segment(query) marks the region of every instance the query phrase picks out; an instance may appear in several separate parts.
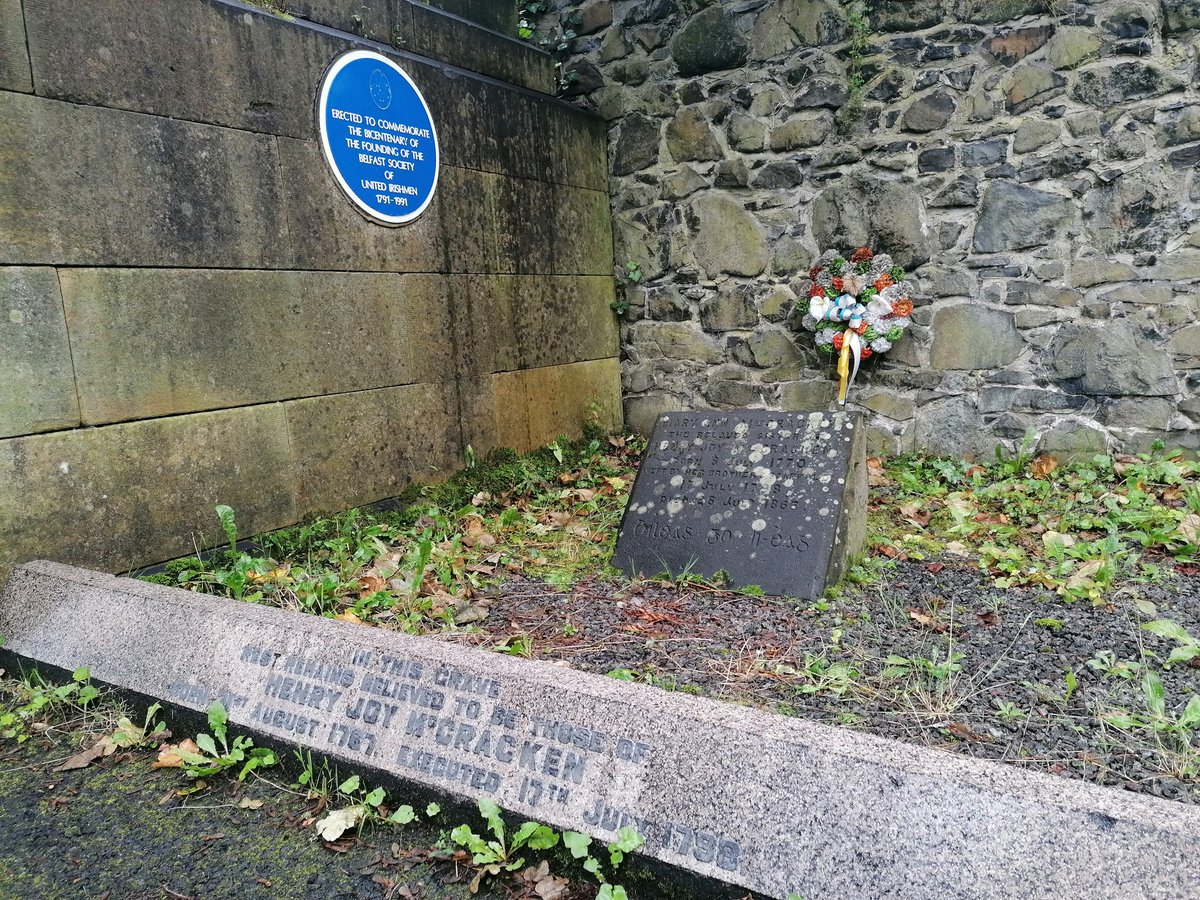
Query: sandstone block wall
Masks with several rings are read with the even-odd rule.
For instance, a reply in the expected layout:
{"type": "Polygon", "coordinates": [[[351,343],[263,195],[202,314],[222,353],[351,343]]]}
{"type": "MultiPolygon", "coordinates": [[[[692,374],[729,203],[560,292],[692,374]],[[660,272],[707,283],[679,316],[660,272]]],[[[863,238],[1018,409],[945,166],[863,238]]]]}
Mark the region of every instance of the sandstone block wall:
{"type": "MultiPolygon", "coordinates": [[[[294,0],[287,18],[225,0],[0,0],[0,581],[15,562],[45,556],[113,572],[173,557],[219,537],[212,506],[230,504],[245,534],[396,495],[414,480],[431,480],[459,466],[466,448],[531,447],[578,430],[589,416],[612,428],[620,423],[617,328],[612,315],[611,241],[603,122],[552,97],[553,65],[524,44],[432,7],[400,0],[355,4],[294,0]],[[343,196],[321,157],[313,105],[324,70],[338,55],[358,45],[392,53],[423,91],[438,129],[443,169],[434,203],[414,224],[394,229],[368,223],[343,196]],[[342,31],[397,41],[405,52],[342,31]]],[[[482,16],[498,4],[445,1],[449,12],[482,16]]]]}
{"type": "Polygon", "coordinates": [[[660,410],[755,405],[786,409],[822,407],[832,397],[833,369],[791,312],[796,298],[807,296],[809,263],[823,250],[871,241],[917,275],[915,325],[886,357],[865,367],[851,398],[872,416],[872,450],[985,454],[1035,428],[1043,449],[1061,454],[1145,448],[1155,439],[1194,450],[1200,447],[1200,180],[1199,3],[1187,0],[874,0],[854,51],[850,13],[862,4],[831,0],[591,1],[566,6],[585,35],[574,41],[569,90],[609,122],[616,270],[637,264],[622,332],[626,419],[646,431],[660,410]],[[850,90],[857,55],[862,91],[850,90]]]}

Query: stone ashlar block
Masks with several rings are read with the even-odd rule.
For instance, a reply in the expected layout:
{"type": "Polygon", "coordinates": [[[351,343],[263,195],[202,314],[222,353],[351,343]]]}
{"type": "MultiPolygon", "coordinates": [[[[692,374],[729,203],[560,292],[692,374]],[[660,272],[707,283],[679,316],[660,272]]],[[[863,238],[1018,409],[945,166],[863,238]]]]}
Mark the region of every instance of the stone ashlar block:
{"type": "Polygon", "coordinates": [[[33,89],[21,0],[0,0],[0,90],[9,90],[29,93],[33,89]]]}
{"type": "Polygon", "coordinates": [[[250,535],[296,522],[287,426],[281,405],[268,405],[0,440],[0,536],[0,582],[13,565],[39,556],[115,572],[175,557],[225,540],[213,511],[218,503],[234,507],[241,533],[250,535]]]}
{"type": "Polygon", "coordinates": [[[770,896],[891,898],[1044,896],[1115,898],[1189,896],[1200,879],[1200,812],[1189,806],[838,728],[439,641],[37,562],[15,573],[0,600],[0,631],[9,638],[5,652],[42,667],[89,668],[94,678],[202,713],[215,698],[224,700],[232,728],[332,754],[344,768],[389,774],[462,801],[487,796],[514,815],[613,841],[623,823],[637,828],[646,840],[641,852],[669,864],[770,896]],[[529,791],[530,782],[551,779],[566,786],[557,803],[529,791]],[[297,707],[291,699],[298,689],[310,696],[320,683],[305,670],[327,677],[317,707],[297,707]]]}
{"type": "Polygon", "coordinates": [[[504,34],[514,34],[517,26],[517,11],[515,5],[495,0],[430,0],[431,5],[441,9],[448,13],[478,24],[490,30],[504,34]]]}
{"type": "Polygon", "coordinates": [[[525,451],[543,446],[561,435],[578,436],[586,422],[594,422],[605,429],[614,430],[621,428],[621,406],[619,361],[614,357],[566,365],[491,374],[461,382],[460,393],[463,444],[469,444],[479,454],[501,447],[525,451]]]}
{"type": "Polygon", "coordinates": [[[79,424],[79,409],[72,367],[71,351],[56,270],[48,268],[0,267],[0,379],[0,438],[73,427],[79,424]]]}
{"type": "Polygon", "coordinates": [[[395,7],[396,20],[389,37],[384,39],[403,49],[451,63],[459,67],[546,94],[553,94],[555,80],[554,61],[550,55],[508,34],[484,31],[428,5],[401,0],[395,7]]]}
{"type": "MultiPolygon", "coordinates": [[[[335,181],[316,142],[278,138],[283,200],[287,217],[287,229],[297,268],[345,271],[414,272],[446,272],[446,213],[461,214],[465,210],[449,202],[445,185],[460,177],[458,170],[445,166],[440,171],[438,188],[429,207],[418,219],[400,228],[382,227],[362,216],[335,181]]],[[[456,229],[451,239],[460,247],[473,240],[473,235],[456,229]]]]}
{"type": "Polygon", "coordinates": [[[352,5],[339,0],[274,0],[275,5],[290,15],[352,34],[385,43],[390,41],[394,26],[393,8],[396,0],[357,0],[352,5]]]}
{"type": "MultiPolygon", "coordinates": [[[[263,10],[224,2],[149,5],[131,0],[114,0],[101,4],[80,4],[67,0],[44,0],[30,19],[30,42],[34,81],[41,95],[84,104],[113,107],[301,139],[316,138],[314,103],[327,68],[335,58],[356,46],[345,38],[300,20],[288,21],[263,10]],[[162,34],[203,34],[207,40],[163,42],[162,34]]],[[[398,50],[392,54],[425,96],[437,128],[443,165],[474,167],[510,174],[555,171],[567,182],[601,188],[603,155],[590,154],[587,167],[569,168],[554,164],[555,144],[547,140],[546,128],[527,127],[537,118],[563,118],[557,130],[582,129],[590,138],[602,133],[589,116],[557,100],[458,71],[452,78],[444,66],[398,50]]],[[[409,11],[407,20],[397,12],[395,21],[420,22],[421,35],[409,39],[474,59],[519,61],[537,50],[500,35],[493,35],[437,11],[400,5],[409,11]]]]}
{"type": "Polygon", "coordinates": [[[621,429],[620,363],[614,356],[566,365],[523,370],[529,415],[529,449],[543,446],[562,435],[579,436],[585,423],[592,422],[609,432],[621,429]]]}
{"type": "Polygon", "coordinates": [[[293,450],[297,518],[336,511],[399,495],[412,481],[428,482],[461,466],[462,448],[455,388],[451,381],[304,399],[283,405],[293,450]]]}
{"type": "Polygon", "coordinates": [[[512,324],[519,352],[520,367],[531,369],[615,357],[619,356],[619,337],[616,319],[610,306],[613,295],[613,280],[611,276],[555,277],[525,276],[517,279],[512,324]]]}
{"type": "Polygon", "coordinates": [[[448,280],[449,304],[454,314],[460,378],[518,369],[560,365],[619,355],[617,323],[610,307],[613,291],[612,277],[479,275],[475,276],[451,276],[448,280]]]}
{"type": "Polygon", "coordinates": [[[275,142],[256,134],[102,108],[79,106],[16,93],[0,93],[0,197],[0,255],[6,263],[40,264],[276,268],[289,266],[290,257],[275,142]]]}
{"type": "Polygon", "coordinates": [[[569,274],[582,275],[610,274],[612,269],[612,242],[607,193],[552,183],[505,178],[484,172],[453,169],[444,171],[438,187],[447,225],[446,256],[450,272],[461,273],[569,274]]]}
{"type": "Polygon", "coordinates": [[[444,279],[439,276],[344,273],[144,269],[66,269],[61,274],[84,425],[96,424],[438,380],[452,369],[455,355],[444,279]]]}

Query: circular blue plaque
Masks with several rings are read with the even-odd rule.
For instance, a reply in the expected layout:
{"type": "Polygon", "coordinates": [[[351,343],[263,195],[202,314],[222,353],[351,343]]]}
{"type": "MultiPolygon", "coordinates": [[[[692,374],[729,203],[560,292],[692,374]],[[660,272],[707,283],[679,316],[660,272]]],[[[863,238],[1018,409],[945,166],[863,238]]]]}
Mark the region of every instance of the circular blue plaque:
{"type": "Polygon", "coordinates": [[[373,221],[396,226],[414,219],[427,209],[436,189],[440,161],[436,131],[427,104],[412,80],[396,63],[378,53],[360,50],[344,54],[333,63],[323,82],[318,105],[319,126],[324,154],[338,183],[356,206],[373,221]]]}

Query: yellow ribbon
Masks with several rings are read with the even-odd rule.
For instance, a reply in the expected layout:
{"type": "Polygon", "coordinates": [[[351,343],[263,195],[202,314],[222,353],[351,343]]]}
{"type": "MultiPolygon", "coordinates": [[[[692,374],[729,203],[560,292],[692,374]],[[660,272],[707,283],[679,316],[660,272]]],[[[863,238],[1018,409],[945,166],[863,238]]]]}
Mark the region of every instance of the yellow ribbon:
{"type": "Polygon", "coordinates": [[[837,371],[840,377],[838,400],[839,405],[845,405],[849,386],[854,382],[860,366],[863,343],[859,335],[848,328],[844,333],[843,343],[837,365],[837,371]],[[850,360],[853,355],[853,368],[851,368],[850,360]]]}
{"type": "Polygon", "coordinates": [[[846,331],[847,336],[843,341],[837,365],[837,372],[840,377],[838,400],[839,405],[844,405],[846,400],[849,385],[851,342],[848,338],[850,332],[846,331]]]}

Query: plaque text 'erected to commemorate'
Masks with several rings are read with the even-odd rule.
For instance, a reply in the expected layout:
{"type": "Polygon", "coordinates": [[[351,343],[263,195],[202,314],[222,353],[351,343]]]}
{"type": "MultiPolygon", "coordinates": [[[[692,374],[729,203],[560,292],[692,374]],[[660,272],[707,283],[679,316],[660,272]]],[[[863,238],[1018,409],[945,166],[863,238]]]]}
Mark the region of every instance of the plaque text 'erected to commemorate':
{"type": "Polygon", "coordinates": [[[657,422],[621,525],[613,564],[633,574],[692,573],[710,577],[724,571],[734,586],[756,585],[772,593],[813,599],[843,575],[849,556],[860,550],[865,534],[866,477],[864,432],[859,415],[842,412],[791,413],[753,410],[666,413],[657,422]]]}
{"type": "Polygon", "coordinates": [[[347,53],[334,62],[324,79],[318,103],[318,122],[324,155],[337,182],[358,209],[374,221],[391,226],[406,223],[421,215],[431,202],[437,183],[440,163],[438,141],[430,111],[418,88],[399,65],[380,54],[362,50],[347,53]]]}

